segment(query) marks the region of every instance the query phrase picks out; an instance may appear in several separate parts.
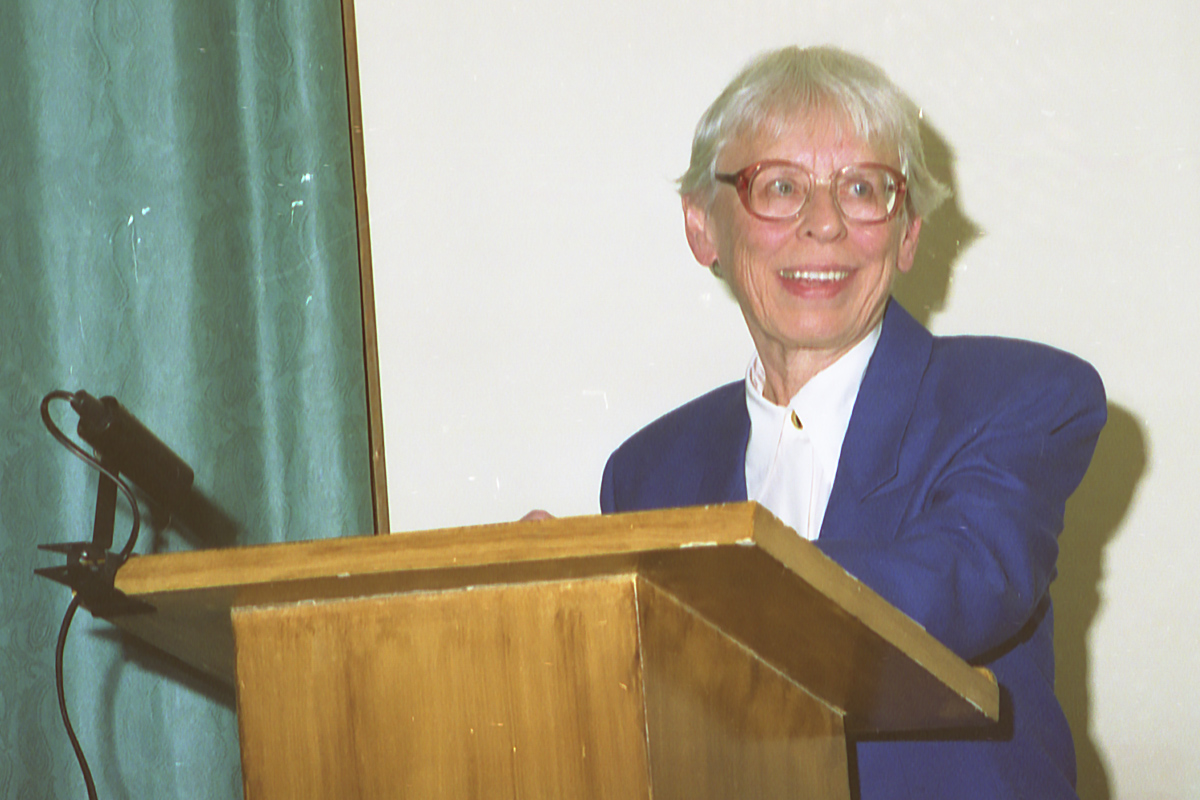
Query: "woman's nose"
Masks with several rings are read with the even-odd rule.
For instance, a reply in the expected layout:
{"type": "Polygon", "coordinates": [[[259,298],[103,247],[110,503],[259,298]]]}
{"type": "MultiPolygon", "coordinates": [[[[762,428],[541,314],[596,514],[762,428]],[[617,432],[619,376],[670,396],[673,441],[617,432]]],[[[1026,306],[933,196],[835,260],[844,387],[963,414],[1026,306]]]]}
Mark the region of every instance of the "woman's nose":
{"type": "Polygon", "coordinates": [[[798,230],[798,235],[811,237],[823,241],[836,239],[845,233],[845,222],[833,196],[832,188],[828,182],[819,182],[813,187],[801,217],[801,223],[798,230]]]}

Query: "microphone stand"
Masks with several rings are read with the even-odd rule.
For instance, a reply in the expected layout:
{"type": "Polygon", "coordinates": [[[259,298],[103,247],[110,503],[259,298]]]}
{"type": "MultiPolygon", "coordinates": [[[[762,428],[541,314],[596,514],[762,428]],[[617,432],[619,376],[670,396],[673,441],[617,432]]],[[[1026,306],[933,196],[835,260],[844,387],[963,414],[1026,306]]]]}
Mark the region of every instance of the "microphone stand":
{"type": "Polygon", "coordinates": [[[58,441],[100,472],[91,541],[40,545],[38,549],[65,554],[66,565],[38,569],[34,572],[70,587],[93,616],[106,619],[122,615],[154,611],[152,606],[127,596],[114,588],[116,572],[131,556],[140,525],[140,513],[136,496],[119,474],[126,473],[140,486],[165,502],[172,502],[189,493],[193,478],[193,471],[112,397],[97,399],[83,391],[74,392],[53,391],[42,400],[41,411],[44,423],[58,441]],[[60,431],[49,415],[48,405],[52,399],[67,399],[80,417],[78,434],[96,448],[98,459],[89,455],[60,431]],[[118,487],[127,495],[133,518],[133,527],[128,541],[119,553],[112,550],[118,487]]]}

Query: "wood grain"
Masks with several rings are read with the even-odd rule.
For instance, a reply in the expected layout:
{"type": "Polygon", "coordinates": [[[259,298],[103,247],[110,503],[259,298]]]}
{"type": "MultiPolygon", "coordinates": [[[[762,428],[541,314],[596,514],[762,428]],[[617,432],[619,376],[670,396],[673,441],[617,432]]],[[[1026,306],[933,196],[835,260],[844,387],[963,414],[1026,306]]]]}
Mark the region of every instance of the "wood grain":
{"type": "Polygon", "coordinates": [[[633,580],[626,577],[406,595],[236,611],[239,710],[246,798],[649,798],[633,580]]]}
{"type": "Polygon", "coordinates": [[[757,505],[745,504],[530,522],[133,558],[118,571],[116,588],[156,607],[156,613],[116,619],[120,626],[226,682],[234,675],[231,611],[235,608],[595,577],[640,574],[668,591],[712,624],[832,706],[847,712],[846,725],[852,731],[899,731],[987,724],[999,717],[999,694],[994,678],[965,664],[918,626],[757,505]]]}
{"type": "Polygon", "coordinates": [[[847,730],[855,733],[979,726],[999,718],[999,697],[994,678],[988,672],[972,669],[918,626],[764,510],[755,524],[754,547],[702,548],[646,555],[640,573],[672,593],[709,621],[831,706],[845,712],[847,730]]]}
{"type": "Polygon", "coordinates": [[[671,596],[648,581],[638,580],[638,605],[641,622],[651,775],[655,800],[691,800],[741,798],[792,800],[796,798],[849,799],[849,780],[846,743],[840,713],[824,704],[671,596]]]}

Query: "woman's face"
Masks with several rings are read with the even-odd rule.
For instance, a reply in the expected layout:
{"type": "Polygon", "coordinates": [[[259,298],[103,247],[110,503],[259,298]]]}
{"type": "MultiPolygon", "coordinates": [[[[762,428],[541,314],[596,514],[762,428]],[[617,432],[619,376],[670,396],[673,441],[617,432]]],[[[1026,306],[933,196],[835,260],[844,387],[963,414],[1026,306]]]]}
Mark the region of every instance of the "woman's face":
{"type": "Polygon", "coordinates": [[[743,206],[734,187],[720,183],[710,209],[684,198],[685,221],[689,242],[698,261],[709,267],[716,261],[738,301],[765,368],[802,353],[830,363],[858,343],[881,320],[895,275],[912,267],[921,221],[902,212],[889,221],[872,224],[847,222],[835,206],[827,180],[835,171],[851,163],[874,162],[900,168],[897,152],[878,150],[843,130],[851,127],[832,124],[829,115],[818,113],[785,126],[779,135],[747,134],[730,142],[719,155],[718,172],[734,172],[759,161],[777,158],[805,165],[819,181],[798,220],[768,221],[753,217],[743,206]]]}

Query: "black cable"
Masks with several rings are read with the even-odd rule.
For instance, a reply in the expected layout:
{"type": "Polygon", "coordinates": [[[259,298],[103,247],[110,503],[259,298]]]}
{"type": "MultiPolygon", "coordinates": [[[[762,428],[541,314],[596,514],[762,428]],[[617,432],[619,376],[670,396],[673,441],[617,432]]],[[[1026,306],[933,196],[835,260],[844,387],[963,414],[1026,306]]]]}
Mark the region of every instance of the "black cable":
{"type": "Polygon", "coordinates": [[[70,722],[65,697],[63,671],[63,660],[66,638],[75,613],[80,604],[80,596],[74,595],[66,611],[57,640],[55,668],[57,694],[61,716],[74,751],[81,768],[86,786],[89,800],[97,800],[97,793],[87,761],[70,722]]]}
{"type": "MultiPolygon", "coordinates": [[[[53,437],[71,452],[114,482],[126,496],[130,504],[133,521],[130,536],[118,557],[122,563],[128,559],[135,545],[140,527],[140,511],[134,493],[116,472],[110,470],[76,444],[61,431],[50,416],[49,403],[55,399],[74,400],[75,394],[61,390],[56,390],[47,394],[42,400],[40,409],[43,422],[53,437]]],[[[73,618],[81,603],[81,597],[75,593],[67,609],[60,630],[56,650],[55,673],[59,708],[66,731],[83,774],[89,800],[97,800],[97,794],[89,766],[70,721],[65,698],[63,661],[66,639],[73,618]]],[[[93,557],[104,557],[104,554],[92,554],[93,557]]]]}
{"type": "Polygon", "coordinates": [[[63,433],[54,422],[49,413],[49,402],[54,399],[64,399],[69,401],[75,398],[75,394],[61,390],[56,390],[46,394],[41,403],[41,416],[46,427],[56,440],[75,455],[113,481],[126,496],[130,504],[133,521],[129,539],[119,554],[122,563],[129,558],[136,543],[140,528],[140,512],[135,495],[126,482],[115,472],[102,465],[100,461],[85,451],[63,433]]]}

